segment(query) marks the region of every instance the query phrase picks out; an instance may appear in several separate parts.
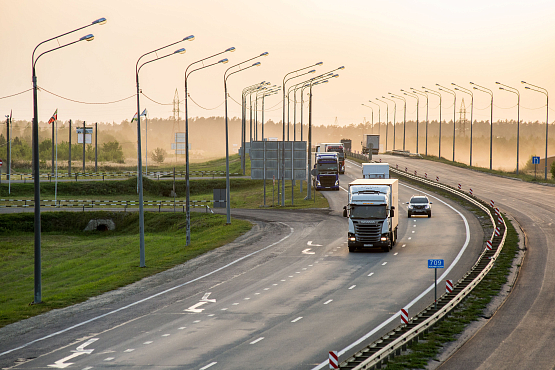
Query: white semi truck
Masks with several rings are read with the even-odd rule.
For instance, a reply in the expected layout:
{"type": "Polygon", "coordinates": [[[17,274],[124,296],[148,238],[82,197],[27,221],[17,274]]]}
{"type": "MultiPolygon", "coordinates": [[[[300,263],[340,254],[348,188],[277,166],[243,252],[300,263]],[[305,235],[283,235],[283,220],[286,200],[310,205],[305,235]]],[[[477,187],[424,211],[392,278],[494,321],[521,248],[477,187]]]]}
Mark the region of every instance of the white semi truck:
{"type": "Polygon", "coordinates": [[[348,195],[348,205],[344,207],[343,216],[348,218],[348,245],[350,253],[359,249],[370,249],[379,248],[386,253],[394,246],[397,239],[398,217],[398,179],[357,179],[349,184],[348,195]]]}
{"type": "Polygon", "coordinates": [[[362,163],[362,174],[364,179],[389,179],[389,163],[362,163]]]}

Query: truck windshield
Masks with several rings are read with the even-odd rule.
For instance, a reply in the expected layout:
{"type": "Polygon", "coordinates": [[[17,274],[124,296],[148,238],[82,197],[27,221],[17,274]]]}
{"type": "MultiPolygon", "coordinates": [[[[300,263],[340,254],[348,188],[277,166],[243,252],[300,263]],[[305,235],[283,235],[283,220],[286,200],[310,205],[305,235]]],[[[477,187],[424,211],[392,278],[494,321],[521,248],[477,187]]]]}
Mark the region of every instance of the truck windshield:
{"type": "Polygon", "coordinates": [[[387,217],[386,206],[384,205],[355,205],[357,206],[352,206],[350,214],[350,218],[371,219],[383,219],[387,217]]]}
{"type": "Polygon", "coordinates": [[[338,167],[337,163],[318,163],[317,166],[317,168],[319,172],[336,172],[338,171],[338,167]]]}

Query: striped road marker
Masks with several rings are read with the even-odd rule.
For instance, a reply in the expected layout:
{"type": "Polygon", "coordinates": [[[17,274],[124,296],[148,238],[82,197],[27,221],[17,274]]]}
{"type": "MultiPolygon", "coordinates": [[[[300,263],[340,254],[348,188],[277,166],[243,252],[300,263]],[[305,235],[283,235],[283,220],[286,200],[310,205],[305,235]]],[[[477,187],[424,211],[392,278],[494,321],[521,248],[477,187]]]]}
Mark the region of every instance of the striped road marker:
{"type": "Polygon", "coordinates": [[[472,188],[470,188],[469,193],[471,195],[473,195],[473,191],[472,188]]]}
{"type": "Polygon", "coordinates": [[[338,356],[337,351],[329,351],[329,369],[338,369],[338,356]]]}
{"type": "Polygon", "coordinates": [[[458,188],[460,191],[462,187],[460,183],[458,184],[458,188]]]}
{"type": "Polygon", "coordinates": [[[399,167],[397,163],[396,166],[397,171],[399,167]]]}
{"type": "Polygon", "coordinates": [[[498,227],[496,227],[495,232],[495,236],[500,236],[500,228],[498,227]]]}
{"type": "Polygon", "coordinates": [[[440,177],[436,176],[436,181],[439,182],[439,178],[440,177]]]}
{"type": "Polygon", "coordinates": [[[488,240],[486,243],[486,249],[488,250],[492,250],[492,244],[491,240],[488,240]]]}
{"type": "Polygon", "coordinates": [[[498,216],[500,216],[501,213],[500,212],[499,208],[495,208],[495,211],[498,216]]]}
{"type": "Polygon", "coordinates": [[[408,324],[409,319],[408,318],[408,312],[405,308],[401,309],[401,322],[405,324],[408,324]]]}
{"type": "Polygon", "coordinates": [[[451,293],[453,290],[453,281],[451,280],[446,280],[446,291],[447,293],[451,293]]]}
{"type": "Polygon", "coordinates": [[[427,173],[425,173],[425,177],[427,180],[428,176],[427,178],[427,173]]]}
{"type": "Polygon", "coordinates": [[[417,170],[414,171],[415,176],[417,176],[417,170]]]}
{"type": "Polygon", "coordinates": [[[490,207],[494,208],[492,207],[494,207],[494,203],[496,203],[492,200],[490,200],[490,207]]]}
{"type": "Polygon", "coordinates": [[[406,166],[405,168],[405,172],[408,172],[408,168],[406,166]]]}

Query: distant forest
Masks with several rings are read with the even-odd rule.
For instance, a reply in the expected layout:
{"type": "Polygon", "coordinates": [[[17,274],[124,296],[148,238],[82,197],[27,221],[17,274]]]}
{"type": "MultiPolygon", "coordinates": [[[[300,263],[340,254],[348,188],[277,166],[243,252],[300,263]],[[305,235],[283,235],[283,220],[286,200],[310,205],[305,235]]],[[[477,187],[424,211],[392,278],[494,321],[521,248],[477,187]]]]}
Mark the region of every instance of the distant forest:
{"type": "MultiPolygon", "coordinates": [[[[189,119],[191,156],[192,161],[200,161],[225,156],[225,123],[223,117],[198,117],[189,119]]],[[[337,142],[342,139],[352,139],[352,151],[360,151],[363,134],[380,134],[381,151],[385,151],[387,133],[387,150],[393,149],[393,125],[377,124],[359,123],[345,126],[329,125],[313,125],[312,146],[322,142],[337,142]]],[[[176,132],[185,132],[185,122],[171,119],[148,119],[148,123],[143,117],[141,121],[142,130],[143,152],[148,141],[149,157],[156,148],[163,148],[167,153],[166,162],[184,162],[184,155],[176,155],[171,148],[176,132]],[[145,133],[148,124],[148,138],[145,133]]],[[[113,148],[116,142],[125,159],[129,161],[136,160],[137,125],[126,120],[118,124],[98,122],[98,133],[99,151],[104,143],[107,148],[113,148]]],[[[496,121],[493,126],[493,162],[496,169],[513,170],[516,162],[516,147],[517,125],[515,120],[496,121]]],[[[545,124],[540,122],[520,122],[520,160],[524,165],[531,155],[545,156],[545,124]]],[[[473,127],[473,164],[485,167],[489,164],[489,148],[490,126],[488,121],[475,121],[473,127]]],[[[469,158],[470,134],[470,122],[456,122],[455,160],[468,164],[469,158]]],[[[405,129],[402,122],[397,122],[395,128],[395,149],[403,149],[403,130],[405,133],[405,149],[416,153],[416,122],[408,121],[405,129]]],[[[13,121],[12,126],[12,139],[30,147],[31,141],[31,124],[27,121],[13,121]]],[[[442,123],[442,157],[452,159],[453,127],[452,120],[442,123]]],[[[237,117],[229,120],[229,144],[231,153],[236,153],[240,145],[241,120],[237,117]]],[[[428,127],[427,153],[438,156],[438,141],[439,125],[437,121],[430,121],[428,127]]],[[[282,138],[282,124],[270,120],[264,123],[264,138],[282,138]]],[[[69,121],[58,123],[58,148],[67,146],[69,138],[69,121]]],[[[426,122],[419,121],[418,150],[423,155],[426,151],[426,122]]],[[[74,121],[72,125],[72,145],[75,151],[71,156],[82,155],[77,143],[76,127],[82,127],[83,121],[74,121]]],[[[4,139],[0,139],[0,158],[6,158],[6,124],[2,122],[0,132],[4,139]]],[[[40,122],[40,141],[51,140],[51,125],[40,122]]],[[[50,161],[50,145],[42,145],[40,153],[48,157],[40,160],[50,161]]],[[[555,154],[555,131],[549,141],[549,154],[555,154]]],[[[59,161],[67,160],[67,151],[59,152],[59,161]]],[[[303,140],[307,139],[308,128],[305,123],[302,130],[303,140]]],[[[299,124],[296,124],[296,139],[300,141],[301,129],[299,124]]],[[[262,136],[262,126],[258,123],[258,141],[262,136]]],[[[293,129],[292,124],[289,129],[289,139],[293,141],[293,129]]],[[[250,124],[247,120],[247,142],[250,137],[250,124]]],[[[18,158],[12,148],[12,156],[14,161],[28,158],[18,158]]],[[[31,156],[29,151],[23,151],[19,156],[31,156]]],[[[88,159],[92,149],[92,146],[86,150],[88,159]]],[[[110,156],[104,155],[102,160],[110,160],[110,156]]],[[[87,122],[87,128],[95,125],[87,122]]],[[[119,157],[115,161],[122,161],[119,157]]]]}

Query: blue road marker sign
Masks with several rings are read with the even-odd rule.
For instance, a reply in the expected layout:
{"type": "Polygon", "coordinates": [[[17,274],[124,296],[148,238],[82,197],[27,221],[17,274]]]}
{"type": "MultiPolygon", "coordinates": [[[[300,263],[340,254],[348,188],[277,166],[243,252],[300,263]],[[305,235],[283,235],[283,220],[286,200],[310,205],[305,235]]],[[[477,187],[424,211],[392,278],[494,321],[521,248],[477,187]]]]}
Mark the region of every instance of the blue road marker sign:
{"type": "Polygon", "coordinates": [[[428,268],[444,268],[444,260],[442,259],[429,259],[428,262],[428,268]]]}
{"type": "Polygon", "coordinates": [[[533,156],[532,159],[532,164],[540,164],[540,157],[538,156],[533,156]]]}

